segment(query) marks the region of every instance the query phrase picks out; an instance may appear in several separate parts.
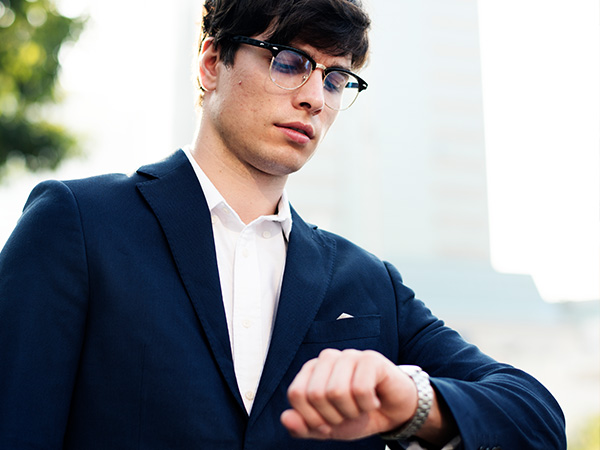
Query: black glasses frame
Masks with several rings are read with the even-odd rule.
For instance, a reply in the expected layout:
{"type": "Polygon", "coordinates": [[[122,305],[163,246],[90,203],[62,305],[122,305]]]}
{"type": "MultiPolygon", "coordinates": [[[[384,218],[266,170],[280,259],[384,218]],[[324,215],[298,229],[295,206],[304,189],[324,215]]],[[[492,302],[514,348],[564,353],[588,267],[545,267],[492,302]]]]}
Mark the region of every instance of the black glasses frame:
{"type": "MultiPolygon", "coordinates": [[[[366,81],[348,69],[333,67],[325,67],[319,64],[308,54],[300,49],[288,46],[271,43],[243,36],[236,35],[231,37],[230,40],[234,42],[246,44],[253,46],[270,50],[274,58],[282,51],[286,50],[295,52],[306,58],[311,64],[311,74],[318,67],[323,69],[324,75],[324,79],[330,72],[343,72],[356,78],[358,82],[358,93],[367,89],[368,85],[366,81]]],[[[300,88],[303,84],[294,89],[300,88]]]]}

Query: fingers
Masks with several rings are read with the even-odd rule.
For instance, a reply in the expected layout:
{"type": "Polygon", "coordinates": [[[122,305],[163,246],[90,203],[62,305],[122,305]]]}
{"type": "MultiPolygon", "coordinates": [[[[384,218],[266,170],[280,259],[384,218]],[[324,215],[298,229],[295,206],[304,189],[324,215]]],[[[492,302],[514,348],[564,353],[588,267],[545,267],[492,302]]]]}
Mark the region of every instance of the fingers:
{"type": "Polygon", "coordinates": [[[382,364],[388,364],[395,369],[392,363],[376,352],[351,350],[340,351],[329,349],[323,351],[318,358],[307,362],[290,386],[288,392],[289,401],[293,409],[285,412],[281,419],[292,435],[322,439],[337,435],[339,431],[347,429],[349,423],[364,423],[368,413],[379,408],[381,404],[377,396],[377,386],[380,381],[382,364]]]}
{"type": "Polygon", "coordinates": [[[281,416],[281,421],[283,425],[287,428],[290,434],[294,437],[307,437],[311,434],[308,426],[300,414],[296,410],[290,409],[283,412],[281,416]]]}
{"type": "MultiPolygon", "coordinates": [[[[358,417],[362,411],[355,398],[354,376],[359,360],[359,352],[353,350],[342,352],[335,350],[326,350],[318,357],[318,363],[314,366],[312,374],[306,390],[306,396],[308,401],[329,425],[340,425],[344,420],[358,417]]],[[[370,393],[374,395],[373,388],[370,393]]]]}
{"type": "MultiPolygon", "coordinates": [[[[300,412],[300,417],[307,427],[311,429],[316,429],[322,426],[324,433],[328,431],[326,428],[327,422],[321,413],[315,407],[316,404],[320,404],[319,398],[319,394],[314,387],[313,375],[314,370],[319,360],[315,359],[306,363],[293,381],[288,390],[288,398],[294,410],[300,412]],[[309,398],[309,385],[313,384],[313,389],[310,394],[310,401],[309,398]]],[[[322,368],[317,374],[317,376],[322,376],[322,368]]]]}
{"type": "Polygon", "coordinates": [[[362,364],[356,364],[354,371],[352,382],[352,395],[356,402],[360,412],[373,410],[378,408],[382,405],[377,395],[377,387],[380,381],[377,363],[369,359],[365,359],[362,364]]]}
{"type": "Polygon", "coordinates": [[[281,416],[281,422],[288,430],[293,437],[300,438],[305,438],[323,440],[332,438],[332,427],[325,424],[315,428],[310,428],[300,413],[294,409],[290,409],[283,412],[281,416]]]}
{"type": "Polygon", "coordinates": [[[325,396],[340,417],[338,423],[347,418],[357,418],[361,413],[365,409],[361,408],[361,404],[356,397],[357,392],[355,384],[355,373],[356,363],[355,359],[349,357],[345,358],[341,356],[335,361],[329,374],[329,378],[325,390],[325,396]]]}

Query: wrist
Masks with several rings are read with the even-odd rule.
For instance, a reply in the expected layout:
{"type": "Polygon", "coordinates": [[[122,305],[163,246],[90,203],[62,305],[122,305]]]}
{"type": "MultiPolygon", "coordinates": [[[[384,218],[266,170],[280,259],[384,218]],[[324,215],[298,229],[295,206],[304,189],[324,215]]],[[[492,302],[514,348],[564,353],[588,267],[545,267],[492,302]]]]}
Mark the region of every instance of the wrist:
{"type": "Polygon", "coordinates": [[[405,440],[415,435],[421,428],[427,419],[433,403],[433,390],[430,383],[428,374],[417,366],[398,366],[398,368],[408,375],[412,379],[416,386],[417,390],[417,408],[413,416],[399,427],[384,433],[380,433],[381,437],[386,440],[405,440]]]}

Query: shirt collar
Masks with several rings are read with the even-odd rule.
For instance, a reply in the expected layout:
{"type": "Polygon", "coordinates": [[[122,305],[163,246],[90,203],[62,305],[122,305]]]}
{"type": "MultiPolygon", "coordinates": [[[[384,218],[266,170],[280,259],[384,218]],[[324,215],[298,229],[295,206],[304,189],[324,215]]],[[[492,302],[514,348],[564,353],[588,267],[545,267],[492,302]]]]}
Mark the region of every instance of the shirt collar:
{"type": "MultiPolygon", "coordinates": [[[[235,212],[227,203],[221,194],[203,171],[191,153],[191,146],[185,146],[183,150],[191,164],[202,188],[208,207],[211,212],[220,205],[224,205],[228,208],[235,214],[235,212]]],[[[275,222],[279,222],[285,237],[288,242],[292,226],[292,218],[287,193],[284,189],[277,208],[277,214],[266,216],[262,216],[265,220],[269,220],[275,222]]]]}

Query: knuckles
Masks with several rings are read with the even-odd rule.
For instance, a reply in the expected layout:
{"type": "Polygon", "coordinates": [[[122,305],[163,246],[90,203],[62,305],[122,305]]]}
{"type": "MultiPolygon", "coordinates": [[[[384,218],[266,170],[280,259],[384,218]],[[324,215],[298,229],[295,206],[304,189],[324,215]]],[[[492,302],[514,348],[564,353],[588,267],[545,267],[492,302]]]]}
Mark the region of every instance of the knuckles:
{"type": "Polygon", "coordinates": [[[314,388],[308,388],[306,394],[306,396],[309,402],[314,405],[321,405],[327,401],[328,397],[326,390],[321,388],[318,389],[314,388]]]}
{"type": "Polygon", "coordinates": [[[294,405],[303,400],[304,396],[304,390],[299,386],[293,384],[289,387],[288,392],[288,398],[291,404],[294,405]]]}
{"type": "Polygon", "coordinates": [[[339,357],[339,356],[342,352],[340,350],[328,348],[323,350],[319,353],[318,359],[326,360],[330,360],[339,357]]]}
{"type": "Polygon", "coordinates": [[[349,398],[351,395],[349,390],[345,389],[341,386],[337,386],[327,389],[326,395],[327,399],[334,404],[339,403],[349,398]]]}
{"type": "MultiPolygon", "coordinates": [[[[317,407],[325,404],[340,405],[349,401],[358,399],[363,400],[373,396],[374,386],[368,386],[353,379],[348,385],[332,383],[325,380],[321,383],[314,384],[308,383],[303,378],[303,382],[293,381],[288,390],[288,399],[292,405],[299,405],[306,402],[317,407]]],[[[316,358],[305,363],[302,371],[311,371],[317,366],[323,364],[333,366],[350,362],[355,371],[357,367],[373,367],[384,361],[391,364],[384,356],[375,351],[369,350],[361,351],[354,349],[339,350],[330,348],[322,350],[316,358]]]]}
{"type": "Polygon", "coordinates": [[[372,395],[373,395],[373,391],[374,387],[370,386],[358,385],[353,385],[352,388],[352,394],[354,398],[362,398],[360,399],[366,398],[372,395]]]}

